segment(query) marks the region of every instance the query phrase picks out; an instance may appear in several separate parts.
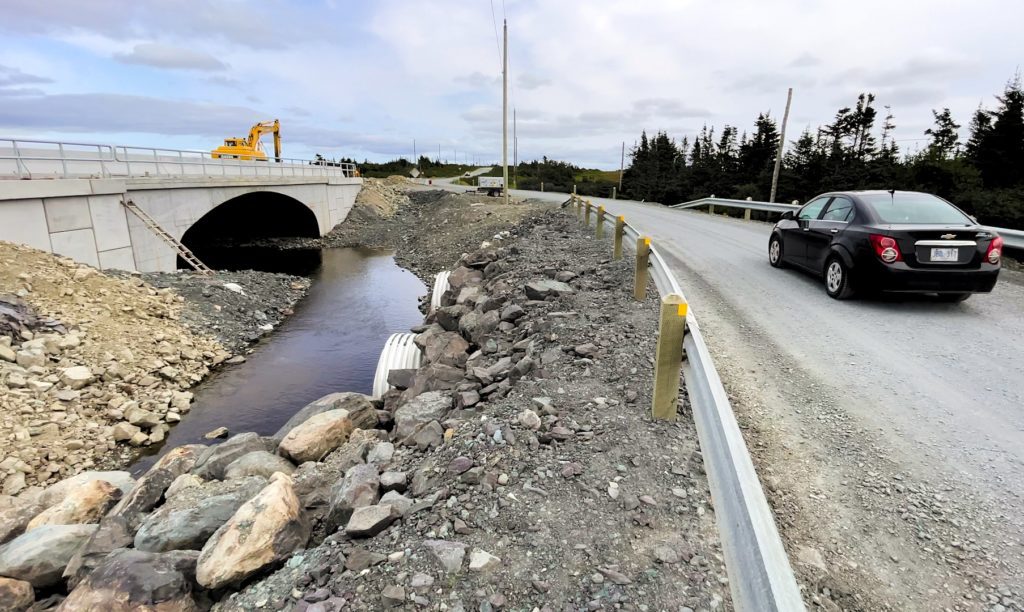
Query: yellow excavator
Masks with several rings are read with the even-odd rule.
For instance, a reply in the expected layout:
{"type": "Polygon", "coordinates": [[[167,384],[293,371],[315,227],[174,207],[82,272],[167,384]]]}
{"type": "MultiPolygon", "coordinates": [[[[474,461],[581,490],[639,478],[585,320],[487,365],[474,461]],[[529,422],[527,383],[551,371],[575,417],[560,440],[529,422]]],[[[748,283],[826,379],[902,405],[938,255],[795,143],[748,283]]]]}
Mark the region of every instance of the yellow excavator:
{"type": "Polygon", "coordinates": [[[281,147],[280,126],[279,119],[272,121],[266,121],[255,124],[250,130],[248,137],[244,138],[226,138],[223,145],[218,147],[211,152],[211,157],[216,159],[223,158],[231,158],[245,160],[267,161],[267,156],[260,141],[263,134],[272,133],[274,140],[274,157],[276,161],[281,161],[281,147]]]}

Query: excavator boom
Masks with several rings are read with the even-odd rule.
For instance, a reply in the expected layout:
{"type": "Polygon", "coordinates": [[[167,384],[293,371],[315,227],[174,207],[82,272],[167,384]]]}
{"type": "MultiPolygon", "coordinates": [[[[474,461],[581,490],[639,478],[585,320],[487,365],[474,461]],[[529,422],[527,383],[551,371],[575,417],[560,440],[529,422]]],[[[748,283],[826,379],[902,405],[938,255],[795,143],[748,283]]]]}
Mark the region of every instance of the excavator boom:
{"type": "Polygon", "coordinates": [[[277,119],[273,121],[265,121],[253,125],[247,138],[226,138],[224,144],[211,152],[211,158],[235,158],[245,160],[266,160],[267,156],[262,147],[261,138],[263,134],[272,133],[274,138],[274,155],[275,161],[281,162],[281,152],[280,123],[277,119]]]}

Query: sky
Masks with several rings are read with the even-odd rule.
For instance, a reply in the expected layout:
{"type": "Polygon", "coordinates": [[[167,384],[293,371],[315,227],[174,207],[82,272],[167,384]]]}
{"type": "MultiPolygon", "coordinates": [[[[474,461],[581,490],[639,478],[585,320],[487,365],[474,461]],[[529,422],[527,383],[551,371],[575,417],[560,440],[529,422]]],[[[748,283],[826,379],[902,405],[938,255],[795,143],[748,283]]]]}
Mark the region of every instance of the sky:
{"type": "MultiPolygon", "coordinates": [[[[0,31],[0,137],[204,150],[215,148],[225,137],[245,135],[252,122],[280,118],[285,157],[308,159],[314,154],[381,161],[417,153],[448,160],[484,163],[501,160],[501,20],[508,19],[510,106],[515,108],[518,159],[556,158],[587,167],[618,168],[622,143],[631,148],[641,132],[664,130],[677,139],[695,134],[705,124],[750,130],[758,113],[767,112],[781,121],[788,86],[795,92],[786,140],[830,121],[840,107],[853,105],[859,92],[874,92],[880,119],[890,105],[897,127],[894,135],[904,152],[924,146],[932,109],[950,107],[965,139],[971,115],[981,105],[990,108],[1024,61],[1024,3],[1019,0],[862,0],[854,3],[831,0],[419,0],[217,0],[4,0],[0,31]]],[[[513,157],[510,109],[509,160],[513,157]]]]}

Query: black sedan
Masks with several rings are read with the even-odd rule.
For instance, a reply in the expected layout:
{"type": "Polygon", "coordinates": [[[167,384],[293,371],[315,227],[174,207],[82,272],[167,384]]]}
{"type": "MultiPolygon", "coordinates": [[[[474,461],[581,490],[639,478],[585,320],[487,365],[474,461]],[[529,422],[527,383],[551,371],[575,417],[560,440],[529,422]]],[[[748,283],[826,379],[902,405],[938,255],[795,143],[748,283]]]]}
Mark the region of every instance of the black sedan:
{"type": "Polygon", "coordinates": [[[845,299],[858,292],[867,293],[891,292],[937,294],[943,300],[962,301],[974,293],[990,292],[996,283],[1001,264],[1002,238],[981,226],[971,217],[947,201],[931,194],[905,191],[849,191],[824,194],[813,199],[798,210],[786,212],[773,229],[769,242],[769,261],[773,267],[794,266],[824,277],[827,294],[836,299],[845,299]]]}

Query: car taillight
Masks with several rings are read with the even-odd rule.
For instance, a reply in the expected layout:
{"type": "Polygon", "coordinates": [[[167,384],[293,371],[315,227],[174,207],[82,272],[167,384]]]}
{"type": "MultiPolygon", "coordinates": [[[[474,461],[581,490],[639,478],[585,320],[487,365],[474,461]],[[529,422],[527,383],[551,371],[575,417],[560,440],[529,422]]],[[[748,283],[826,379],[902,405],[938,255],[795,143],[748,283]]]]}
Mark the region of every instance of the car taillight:
{"type": "Polygon", "coordinates": [[[1004,242],[1002,238],[998,236],[993,238],[988,247],[986,255],[986,260],[993,265],[999,264],[1001,259],[1001,252],[1003,248],[1004,242]]]}
{"type": "Polygon", "coordinates": [[[896,240],[890,237],[881,235],[871,234],[870,239],[872,245],[878,257],[885,263],[893,263],[898,261],[902,261],[902,255],[896,240]]]}

